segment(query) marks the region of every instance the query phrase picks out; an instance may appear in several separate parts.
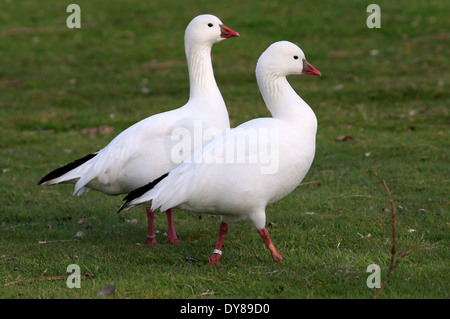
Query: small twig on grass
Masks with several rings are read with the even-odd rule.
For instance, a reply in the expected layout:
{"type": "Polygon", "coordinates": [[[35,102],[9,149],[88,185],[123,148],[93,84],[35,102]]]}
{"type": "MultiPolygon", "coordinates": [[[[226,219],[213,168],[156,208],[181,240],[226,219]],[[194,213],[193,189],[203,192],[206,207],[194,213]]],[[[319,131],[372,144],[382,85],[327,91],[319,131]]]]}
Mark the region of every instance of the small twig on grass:
{"type": "Polygon", "coordinates": [[[14,281],[9,283],[4,284],[4,286],[8,286],[16,284],[19,284],[30,283],[34,281],[41,280],[61,280],[66,279],[69,277],[66,275],[62,276],[54,276],[46,277],[36,278],[25,280],[14,281]]]}
{"type": "Polygon", "coordinates": [[[66,240],[61,240],[45,241],[39,241],[39,244],[57,243],[58,242],[67,242],[78,241],[78,239],[70,239],[66,240]]]}
{"type": "Polygon", "coordinates": [[[411,251],[401,252],[398,255],[396,260],[395,257],[397,251],[396,228],[396,211],[393,199],[385,181],[385,180],[380,181],[383,185],[388,195],[391,206],[392,218],[392,226],[393,246],[391,250],[391,260],[388,274],[384,281],[380,287],[376,292],[373,299],[379,298],[378,297],[390,279],[393,273],[398,266],[401,259],[405,256],[411,253],[411,251]]]}
{"type": "MultiPolygon", "coordinates": [[[[21,284],[30,283],[36,281],[44,281],[59,280],[63,280],[67,279],[70,275],[61,275],[57,276],[41,277],[31,279],[14,281],[9,283],[4,284],[5,287],[17,284],[21,284]]],[[[91,273],[85,273],[84,277],[81,278],[84,279],[88,277],[93,277],[95,276],[91,273]]]]}
{"type": "Polygon", "coordinates": [[[312,186],[321,186],[321,182],[319,181],[312,181],[308,182],[302,183],[298,186],[314,185],[312,186]]]}
{"type": "Polygon", "coordinates": [[[218,294],[218,293],[212,290],[210,291],[208,288],[205,292],[201,293],[201,296],[206,296],[211,295],[218,294]]]}
{"type": "Polygon", "coordinates": [[[373,198],[373,196],[367,195],[362,195],[358,194],[346,195],[342,194],[340,195],[327,197],[330,198],[359,198],[357,197],[364,198],[373,198]]]}

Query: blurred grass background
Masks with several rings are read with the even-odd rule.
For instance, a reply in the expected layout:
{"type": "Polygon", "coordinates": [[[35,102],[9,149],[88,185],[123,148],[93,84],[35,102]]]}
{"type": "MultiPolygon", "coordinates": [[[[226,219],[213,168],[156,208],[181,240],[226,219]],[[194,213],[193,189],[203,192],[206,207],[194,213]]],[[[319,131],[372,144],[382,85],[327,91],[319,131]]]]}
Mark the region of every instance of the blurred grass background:
{"type": "Polygon", "coordinates": [[[115,286],[114,298],[371,298],[376,292],[366,286],[367,265],[375,263],[381,266],[383,279],[388,271],[392,241],[389,199],[379,180],[386,179],[397,208],[398,249],[413,251],[401,263],[380,298],[449,298],[449,214],[448,210],[449,156],[448,130],[450,30],[448,1],[377,1],[381,8],[381,29],[369,29],[366,25],[368,1],[180,1],[75,1],[81,8],[82,29],[68,29],[66,8],[72,1],[16,1],[0,0],[0,166],[1,170],[0,246],[0,298],[96,298],[97,291],[108,283],[115,286]],[[304,182],[314,182],[299,187],[289,196],[268,208],[267,219],[272,239],[285,260],[282,264],[273,264],[269,253],[256,232],[246,222],[232,225],[226,239],[221,265],[212,270],[206,261],[215,245],[219,223],[219,218],[176,211],[175,224],[182,243],[176,246],[164,244],[165,214],[157,214],[158,248],[142,245],[146,232],[146,218],[143,208],[116,215],[122,197],[109,197],[94,191],[77,198],[71,196],[74,187],[65,185],[48,188],[36,187],[37,181],[49,171],[103,147],[124,129],[145,117],[181,106],[188,100],[189,87],[183,40],[185,27],[194,16],[204,13],[214,14],[242,36],[216,44],[212,52],[216,79],[226,102],[233,127],[256,117],[269,116],[257,88],[253,69],[259,56],[273,41],[288,40],[300,45],[310,63],[322,72],[322,77],[289,77],[290,83],[315,111],[319,122],[316,158],[304,182]],[[80,265],[82,273],[88,272],[94,275],[83,281],[81,289],[68,289],[64,280],[40,281],[4,286],[11,282],[66,274],[66,267],[73,263],[80,265]],[[80,230],[85,235],[71,241],[80,230]],[[57,241],[43,245],[39,241],[57,241]]]}

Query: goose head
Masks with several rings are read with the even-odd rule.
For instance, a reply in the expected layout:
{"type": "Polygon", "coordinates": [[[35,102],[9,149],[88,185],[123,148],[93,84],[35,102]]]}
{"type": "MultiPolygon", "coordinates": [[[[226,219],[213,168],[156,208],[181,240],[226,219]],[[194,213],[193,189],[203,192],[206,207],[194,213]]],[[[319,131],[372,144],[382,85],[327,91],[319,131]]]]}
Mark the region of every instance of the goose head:
{"type": "Polygon", "coordinates": [[[186,30],[185,35],[185,42],[191,44],[205,44],[211,46],[215,43],[219,42],[227,38],[239,36],[239,33],[225,26],[216,16],[208,14],[204,14],[196,17],[190,22],[186,30]]]}
{"type": "Polygon", "coordinates": [[[277,76],[284,77],[292,75],[308,74],[318,76],[322,74],[307,61],[303,52],[297,45],[287,41],[280,41],[272,44],[265,50],[258,60],[256,71],[257,74],[263,70],[277,76]]]}

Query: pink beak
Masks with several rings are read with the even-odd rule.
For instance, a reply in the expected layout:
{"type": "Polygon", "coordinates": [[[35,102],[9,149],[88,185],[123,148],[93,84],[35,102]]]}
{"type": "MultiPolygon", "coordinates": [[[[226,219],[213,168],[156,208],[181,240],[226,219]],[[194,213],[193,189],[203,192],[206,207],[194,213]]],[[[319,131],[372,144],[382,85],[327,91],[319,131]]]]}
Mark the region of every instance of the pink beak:
{"type": "Polygon", "coordinates": [[[307,59],[303,59],[303,68],[302,73],[307,74],[318,76],[322,75],[321,74],[321,72],[314,68],[310,63],[305,60],[307,59]]]}
{"type": "Polygon", "coordinates": [[[220,36],[223,38],[227,38],[240,36],[239,35],[239,33],[233,30],[222,24],[221,26],[220,24],[221,34],[220,36]]]}

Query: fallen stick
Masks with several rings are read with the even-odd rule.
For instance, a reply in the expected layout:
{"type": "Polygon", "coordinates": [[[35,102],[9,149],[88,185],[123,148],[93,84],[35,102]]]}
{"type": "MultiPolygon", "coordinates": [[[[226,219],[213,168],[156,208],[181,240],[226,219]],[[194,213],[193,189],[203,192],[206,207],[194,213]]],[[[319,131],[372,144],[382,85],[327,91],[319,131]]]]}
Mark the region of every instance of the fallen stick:
{"type": "Polygon", "coordinates": [[[367,195],[362,195],[358,194],[346,195],[342,194],[340,195],[327,197],[330,198],[359,198],[357,197],[364,198],[373,198],[373,196],[367,195]]]}
{"type": "Polygon", "coordinates": [[[66,240],[61,240],[45,241],[39,241],[39,244],[57,243],[58,242],[66,242],[79,241],[76,239],[70,239],[66,240]]]}
{"type": "Polygon", "coordinates": [[[401,252],[398,255],[396,260],[395,257],[397,250],[396,227],[396,211],[393,199],[385,181],[385,180],[380,181],[383,185],[388,195],[391,206],[392,218],[392,228],[393,246],[391,250],[391,260],[388,274],[384,281],[380,287],[376,292],[373,299],[379,298],[378,297],[390,279],[393,273],[398,266],[401,259],[405,256],[411,253],[411,251],[401,252]]]}
{"type": "MultiPolygon", "coordinates": [[[[30,283],[36,281],[42,281],[59,280],[63,280],[67,279],[70,275],[62,275],[58,276],[54,276],[44,277],[33,278],[31,279],[14,281],[9,283],[4,284],[5,287],[17,284],[21,284],[30,283]]],[[[90,273],[85,273],[84,277],[81,278],[84,279],[88,277],[93,277],[94,275],[90,273]]]]}

